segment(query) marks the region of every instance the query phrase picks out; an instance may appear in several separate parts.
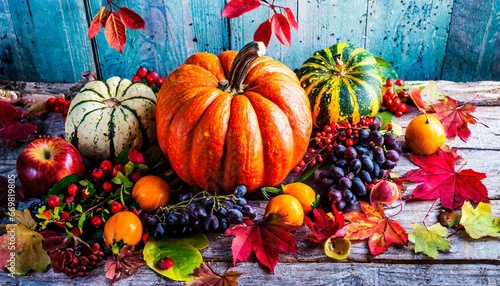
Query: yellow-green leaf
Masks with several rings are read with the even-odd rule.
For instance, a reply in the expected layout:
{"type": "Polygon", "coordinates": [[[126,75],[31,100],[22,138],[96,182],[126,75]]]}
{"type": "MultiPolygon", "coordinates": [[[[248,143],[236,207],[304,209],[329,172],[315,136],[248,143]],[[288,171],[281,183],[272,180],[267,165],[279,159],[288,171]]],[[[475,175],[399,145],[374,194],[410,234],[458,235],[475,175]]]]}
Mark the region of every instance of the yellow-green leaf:
{"type": "Polygon", "coordinates": [[[444,227],[438,223],[437,223],[428,228],[423,225],[417,224],[410,224],[414,231],[408,235],[408,239],[415,244],[415,253],[421,252],[430,257],[434,258],[438,256],[438,250],[444,251],[450,249],[450,244],[447,238],[448,230],[444,227]]]}
{"type": "Polygon", "coordinates": [[[474,210],[473,206],[468,201],[463,204],[462,209],[462,215],[460,223],[465,229],[467,233],[471,238],[476,239],[487,236],[498,237],[500,233],[500,225],[498,222],[494,222],[493,218],[491,216],[491,208],[490,204],[480,202],[474,210]]]}
{"type": "Polygon", "coordinates": [[[194,278],[194,276],[190,275],[194,269],[201,265],[203,259],[199,250],[190,244],[177,239],[167,237],[159,241],[149,240],[146,244],[143,251],[144,259],[147,265],[156,272],[170,279],[178,281],[186,281],[194,278]],[[164,257],[168,257],[172,259],[174,263],[173,267],[167,270],[162,270],[156,266],[157,262],[164,257]]]}
{"type": "Polygon", "coordinates": [[[22,275],[26,274],[30,270],[41,272],[45,271],[50,262],[50,258],[44,249],[42,244],[43,236],[37,232],[32,230],[21,224],[11,224],[6,226],[7,233],[0,237],[0,267],[2,268],[6,267],[8,271],[15,274],[22,275]]]}

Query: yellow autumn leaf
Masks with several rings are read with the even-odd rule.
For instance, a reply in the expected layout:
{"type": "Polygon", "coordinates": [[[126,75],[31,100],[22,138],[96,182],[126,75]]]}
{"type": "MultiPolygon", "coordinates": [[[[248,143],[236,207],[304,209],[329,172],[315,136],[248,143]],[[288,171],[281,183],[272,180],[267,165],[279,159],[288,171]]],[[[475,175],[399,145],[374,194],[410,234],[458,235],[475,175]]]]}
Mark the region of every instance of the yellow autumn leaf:
{"type": "Polygon", "coordinates": [[[500,233],[500,224],[493,220],[491,216],[491,205],[486,203],[480,202],[475,209],[471,203],[467,201],[463,204],[462,209],[462,215],[460,223],[465,229],[467,233],[471,238],[476,239],[487,236],[498,237],[500,233]]]}

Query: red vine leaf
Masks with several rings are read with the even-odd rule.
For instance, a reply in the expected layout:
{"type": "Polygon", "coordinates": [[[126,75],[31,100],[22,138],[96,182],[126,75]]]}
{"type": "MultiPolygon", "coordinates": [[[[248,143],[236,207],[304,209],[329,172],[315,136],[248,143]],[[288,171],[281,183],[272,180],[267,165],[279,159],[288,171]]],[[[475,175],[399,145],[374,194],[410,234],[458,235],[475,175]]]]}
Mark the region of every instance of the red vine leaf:
{"type": "Polygon", "coordinates": [[[21,109],[16,109],[13,105],[9,103],[4,101],[0,101],[0,143],[4,144],[8,142],[15,144],[16,141],[22,141],[26,140],[37,132],[37,125],[33,124],[27,122],[21,109]]]}
{"type": "Polygon", "coordinates": [[[266,20],[262,23],[261,23],[257,29],[254,34],[254,41],[259,41],[263,42],[266,47],[267,47],[270,41],[272,34],[272,29],[270,20],[266,20]]]}
{"type": "Polygon", "coordinates": [[[139,267],[145,265],[145,261],[141,257],[141,251],[132,251],[127,247],[121,248],[121,250],[116,259],[116,261],[113,257],[109,257],[105,264],[106,270],[106,278],[110,279],[114,282],[127,277],[136,273],[139,267]]]}
{"type": "Polygon", "coordinates": [[[233,255],[233,264],[248,259],[252,252],[253,252],[260,263],[274,273],[274,268],[278,261],[279,251],[290,254],[297,253],[298,249],[293,235],[289,232],[291,228],[290,226],[279,222],[282,218],[269,219],[257,222],[244,217],[243,223],[235,226],[226,230],[226,234],[234,236],[231,247],[233,255]]]}
{"type": "Polygon", "coordinates": [[[289,7],[285,7],[284,10],[285,10],[287,19],[291,27],[292,28],[297,31],[298,29],[298,24],[295,18],[295,16],[291,9],[289,7]]]}
{"type": "Polygon", "coordinates": [[[185,283],[189,286],[234,286],[238,285],[237,279],[241,274],[235,271],[227,270],[223,276],[213,272],[211,268],[207,264],[203,263],[193,271],[192,275],[197,277],[185,283]]]}
{"type": "Polygon", "coordinates": [[[290,25],[287,18],[282,14],[274,14],[271,20],[272,31],[283,45],[290,47],[291,45],[291,34],[290,25]]]}
{"type": "Polygon", "coordinates": [[[471,133],[468,127],[467,123],[474,124],[477,122],[475,117],[470,114],[476,110],[476,106],[468,102],[463,105],[459,107],[458,105],[458,101],[448,96],[444,99],[432,105],[435,112],[435,116],[440,120],[443,126],[446,131],[446,137],[452,137],[457,135],[465,142],[466,142],[471,133]]]}
{"type": "Polygon", "coordinates": [[[373,206],[365,202],[360,202],[361,212],[351,212],[344,214],[344,218],[350,222],[344,227],[345,233],[344,239],[353,240],[363,240],[368,239],[369,250],[372,255],[378,255],[383,253],[394,243],[407,246],[408,240],[408,235],[405,229],[397,221],[387,218],[385,215],[383,207],[379,204],[373,206]]]}
{"type": "Polygon", "coordinates": [[[90,24],[88,32],[88,38],[91,39],[95,37],[99,32],[103,25],[102,20],[103,16],[107,14],[106,8],[104,7],[102,7],[97,14],[93,19],[90,24]]]}
{"type": "Polygon", "coordinates": [[[339,230],[344,226],[344,219],[343,215],[336,210],[335,206],[332,206],[334,214],[333,217],[331,217],[321,209],[313,209],[313,220],[307,216],[304,217],[305,223],[307,227],[311,230],[312,234],[309,240],[316,243],[319,243],[331,237],[336,235],[339,230]]]}
{"type": "Polygon", "coordinates": [[[132,29],[143,29],[145,26],[145,22],[142,18],[142,17],[132,10],[126,7],[123,7],[119,8],[118,13],[125,26],[132,29]]]}
{"type": "Polygon", "coordinates": [[[230,0],[226,5],[223,10],[221,15],[223,16],[221,17],[234,18],[240,16],[243,14],[255,9],[259,7],[261,4],[259,0],[230,0]]]}
{"type": "Polygon", "coordinates": [[[117,50],[122,54],[126,41],[126,28],[118,13],[114,12],[110,14],[110,15],[106,22],[105,29],[105,37],[111,47],[117,50]]]}
{"type": "Polygon", "coordinates": [[[406,173],[406,180],[417,182],[424,182],[414,189],[412,197],[426,200],[430,200],[441,199],[441,204],[444,208],[453,209],[461,207],[465,201],[471,200],[475,202],[489,202],[486,186],[480,181],[486,177],[486,174],[469,169],[457,171],[455,169],[455,158],[453,154],[439,149],[437,153],[425,156],[421,155],[411,155],[410,159],[415,164],[421,167],[421,169],[411,170],[406,173]]]}

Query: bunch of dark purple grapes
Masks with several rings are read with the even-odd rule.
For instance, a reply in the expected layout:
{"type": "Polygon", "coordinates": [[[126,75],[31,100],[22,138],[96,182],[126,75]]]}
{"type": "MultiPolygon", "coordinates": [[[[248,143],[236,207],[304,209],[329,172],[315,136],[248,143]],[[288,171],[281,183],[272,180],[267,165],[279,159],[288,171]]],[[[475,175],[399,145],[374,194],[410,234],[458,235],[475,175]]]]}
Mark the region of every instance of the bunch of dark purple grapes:
{"type": "Polygon", "coordinates": [[[83,277],[89,274],[90,271],[99,267],[104,257],[104,253],[101,249],[99,243],[94,243],[90,246],[84,243],[80,243],[73,248],[68,247],[68,248],[52,250],[49,253],[54,271],[57,273],[64,273],[72,278],[79,277],[83,277]]]}
{"type": "Polygon", "coordinates": [[[252,206],[248,205],[247,200],[243,197],[247,191],[245,185],[237,185],[234,189],[232,194],[226,195],[216,195],[203,191],[197,193],[191,192],[184,192],[179,197],[179,201],[177,204],[160,209],[156,214],[147,214],[142,217],[143,225],[152,237],[156,240],[166,236],[173,237],[188,237],[200,232],[207,233],[222,233],[226,231],[231,224],[242,224],[244,216],[254,220],[257,214],[256,211],[252,206]]]}
{"type": "Polygon", "coordinates": [[[380,123],[376,122],[368,127],[359,129],[357,133],[358,139],[355,145],[351,146],[347,146],[343,144],[338,144],[333,147],[326,160],[328,167],[319,174],[323,186],[327,188],[328,202],[335,204],[336,209],[346,212],[360,210],[359,200],[368,201],[370,189],[379,180],[385,177],[388,172],[395,167],[399,159],[399,155],[401,151],[401,146],[392,132],[386,132],[383,136],[379,129],[380,123]]]}

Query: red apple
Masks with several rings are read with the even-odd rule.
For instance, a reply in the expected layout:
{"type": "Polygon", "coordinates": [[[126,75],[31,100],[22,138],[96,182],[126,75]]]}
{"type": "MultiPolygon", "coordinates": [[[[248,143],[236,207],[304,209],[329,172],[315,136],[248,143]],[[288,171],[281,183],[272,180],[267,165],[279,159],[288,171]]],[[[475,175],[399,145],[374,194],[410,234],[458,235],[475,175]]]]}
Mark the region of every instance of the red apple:
{"type": "Polygon", "coordinates": [[[27,145],[21,152],[18,157],[16,167],[19,179],[26,193],[32,197],[41,197],[45,195],[52,186],[66,176],[74,173],[84,175],[85,171],[85,164],[82,156],[78,150],[69,142],[59,137],[52,137],[48,138],[41,138],[34,141],[27,145]]]}

